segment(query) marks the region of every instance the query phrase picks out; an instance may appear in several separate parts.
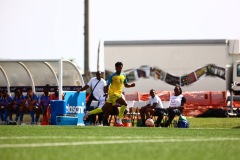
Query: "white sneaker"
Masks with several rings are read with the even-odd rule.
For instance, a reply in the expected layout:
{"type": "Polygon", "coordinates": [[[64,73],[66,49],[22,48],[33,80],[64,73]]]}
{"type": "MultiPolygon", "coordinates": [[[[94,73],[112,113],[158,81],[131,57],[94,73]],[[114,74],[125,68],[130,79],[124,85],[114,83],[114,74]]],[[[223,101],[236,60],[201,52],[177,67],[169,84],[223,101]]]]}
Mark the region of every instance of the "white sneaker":
{"type": "Polygon", "coordinates": [[[90,114],[90,112],[88,111],[86,111],[83,117],[83,121],[85,121],[88,117],[90,114]]]}
{"type": "Polygon", "coordinates": [[[124,125],[122,123],[121,119],[117,119],[113,126],[118,127],[123,127],[124,125]]]}
{"type": "Polygon", "coordinates": [[[122,120],[121,119],[117,119],[116,121],[118,124],[122,124],[122,120]]]}

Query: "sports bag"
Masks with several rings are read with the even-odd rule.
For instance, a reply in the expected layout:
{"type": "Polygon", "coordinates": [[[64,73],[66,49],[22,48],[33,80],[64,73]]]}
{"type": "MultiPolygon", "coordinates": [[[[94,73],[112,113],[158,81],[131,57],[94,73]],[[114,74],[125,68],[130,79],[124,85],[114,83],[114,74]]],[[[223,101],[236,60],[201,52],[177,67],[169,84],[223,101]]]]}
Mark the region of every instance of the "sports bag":
{"type": "Polygon", "coordinates": [[[180,115],[179,118],[177,125],[178,128],[189,128],[189,122],[188,122],[186,117],[182,115],[180,115]]]}

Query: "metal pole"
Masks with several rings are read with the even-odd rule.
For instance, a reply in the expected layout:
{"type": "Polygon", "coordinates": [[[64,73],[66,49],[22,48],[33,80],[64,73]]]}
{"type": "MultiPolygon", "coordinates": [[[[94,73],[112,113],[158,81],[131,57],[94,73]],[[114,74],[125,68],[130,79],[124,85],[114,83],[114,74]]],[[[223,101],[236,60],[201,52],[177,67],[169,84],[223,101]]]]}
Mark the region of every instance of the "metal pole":
{"type": "Polygon", "coordinates": [[[89,1],[91,0],[85,0],[85,5],[84,3],[85,10],[84,25],[85,23],[84,28],[84,70],[87,82],[88,81],[89,81],[92,76],[91,75],[89,67],[89,52],[90,54],[89,49],[89,36],[90,38],[89,33],[89,1]]]}
{"type": "Polygon", "coordinates": [[[97,63],[97,71],[100,71],[100,53],[101,41],[99,41],[98,50],[97,63]]]}
{"type": "Polygon", "coordinates": [[[59,62],[59,74],[58,72],[59,76],[58,74],[59,78],[59,83],[58,81],[59,85],[58,83],[59,89],[59,100],[62,100],[62,93],[63,93],[62,91],[63,79],[62,80],[63,70],[62,72],[63,68],[62,64],[63,66],[62,59],[60,59],[59,62]]]}

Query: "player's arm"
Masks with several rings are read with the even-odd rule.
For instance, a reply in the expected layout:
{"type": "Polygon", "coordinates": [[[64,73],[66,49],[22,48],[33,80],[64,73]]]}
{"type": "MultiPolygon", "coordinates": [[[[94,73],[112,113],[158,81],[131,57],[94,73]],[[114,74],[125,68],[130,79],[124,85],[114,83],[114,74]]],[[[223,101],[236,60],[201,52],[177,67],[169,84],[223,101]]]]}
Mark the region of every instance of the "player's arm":
{"type": "Polygon", "coordinates": [[[39,98],[35,95],[33,95],[33,98],[30,103],[31,105],[35,105],[37,103],[38,99],[39,98]]]}
{"type": "Polygon", "coordinates": [[[104,87],[104,92],[106,96],[108,94],[109,86],[109,85],[108,85],[104,87]]]}
{"type": "Polygon", "coordinates": [[[135,87],[135,83],[129,84],[128,85],[127,78],[125,76],[124,82],[124,86],[127,88],[135,87]]]}
{"type": "Polygon", "coordinates": [[[127,88],[135,87],[135,83],[129,84],[126,83],[123,85],[127,88]]]}
{"type": "Polygon", "coordinates": [[[84,87],[79,90],[76,91],[78,92],[83,91],[89,88],[89,85],[85,85],[84,87]]]}
{"type": "Polygon", "coordinates": [[[186,99],[187,98],[183,97],[182,96],[181,105],[179,108],[180,111],[182,112],[184,110],[185,102],[186,104],[186,99]]]}

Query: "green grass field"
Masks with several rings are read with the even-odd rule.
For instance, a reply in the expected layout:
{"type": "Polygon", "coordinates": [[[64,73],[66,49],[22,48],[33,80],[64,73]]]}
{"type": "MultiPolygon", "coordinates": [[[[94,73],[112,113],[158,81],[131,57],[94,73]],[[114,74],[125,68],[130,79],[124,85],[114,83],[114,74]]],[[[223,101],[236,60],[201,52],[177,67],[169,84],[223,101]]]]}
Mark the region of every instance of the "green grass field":
{"type": "Polygon", "coordinates": [[[29,125],[21,126],[0,125],[0,156],[2,160],[12,160],[19,159],[30,160],[34,159],[49,160],[47,159],[58,160],[106,160],[133,160],[131,159],[142,160],[158,159],[165,160],[235,160],[240,159],[240,118],[189,118],[190,125],[190,129],[170,128],[151,128],[143,127],[121,128],[112,127],[82,126],[33,126],[29,125]]]}

